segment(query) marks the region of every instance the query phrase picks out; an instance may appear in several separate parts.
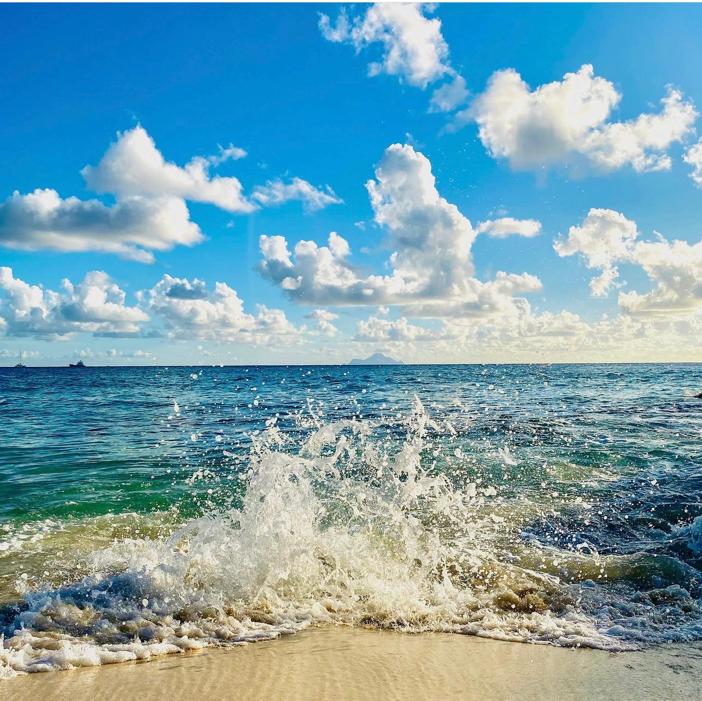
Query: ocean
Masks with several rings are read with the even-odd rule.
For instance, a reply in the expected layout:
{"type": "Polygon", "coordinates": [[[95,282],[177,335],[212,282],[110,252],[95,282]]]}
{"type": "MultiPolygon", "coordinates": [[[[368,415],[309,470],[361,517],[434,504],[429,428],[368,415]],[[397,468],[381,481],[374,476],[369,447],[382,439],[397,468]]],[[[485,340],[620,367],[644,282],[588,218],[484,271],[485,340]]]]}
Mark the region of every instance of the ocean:
{"type": "Polygon", "coordinates": [[[279,637],[322,624],[373,627],[418,633],[440,631],[551,645],[624,650],[702,639],[702,398],[702,364],[679,365],[555,365],[48,368],[0,369],[0,676],[140,659],[207,646],[226,646],[279,637]]]}

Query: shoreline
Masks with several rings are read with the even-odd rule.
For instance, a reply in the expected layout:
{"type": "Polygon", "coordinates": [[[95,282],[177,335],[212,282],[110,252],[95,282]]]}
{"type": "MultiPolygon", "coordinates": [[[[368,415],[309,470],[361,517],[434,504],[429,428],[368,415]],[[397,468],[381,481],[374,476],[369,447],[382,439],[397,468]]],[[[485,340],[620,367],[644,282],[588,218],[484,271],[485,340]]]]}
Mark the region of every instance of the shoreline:
{"type": "Polygon", "coordinates": [[[341,627],[313,628],[278,640],[260,642],[227,649],[210,649],[160,657],[153,660],[20,676],[0,682],[1,696],[8,701],[62,701],[97,701],[120,698],[153,701],[161,698],[253,701],[282,698],[286,701],[333,699],[368,701],[375,699],[464,699],[468,700],[529,699],[579,700],[592,699],[702,699],[702,644],[670,645],[637,652],[619,653],[508,642],[447,633],[412,634],[341,627]]]}

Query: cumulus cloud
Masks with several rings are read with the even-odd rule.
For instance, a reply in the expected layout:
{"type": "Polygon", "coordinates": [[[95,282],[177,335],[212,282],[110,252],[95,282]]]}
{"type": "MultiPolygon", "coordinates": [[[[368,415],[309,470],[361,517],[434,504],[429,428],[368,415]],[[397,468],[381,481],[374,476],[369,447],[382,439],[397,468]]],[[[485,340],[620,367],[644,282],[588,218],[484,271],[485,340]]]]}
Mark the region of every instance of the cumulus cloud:
{"type": "Polygon", "coordinates": [[[439,195],[428,159],[411,147],[395,144],[388,148],[376,173],[376,180],[370,180],[367,185],[376,223],[387,228],[394,252],[390,260],[392,275],[359,276],[346,259],[351,255],[348,242],[336,233],[331,233],[327,246],[318,246],[314,241],[301,241],[296,245],[294,264],[283,236],[261,237],[261,247],[264,258],[260,267],[264,274],[282,287],[294,300],[314,304],[381,304],[428,300],[459,294],[473,270],[469,250],[476,235],[469,221],[458,210],[439,195]]]}
{"type": "Polygon", "coordinates": [[[460,297],[446,299],[439,303],[419,303],[401,307],[405,313],[424,318],[449,318],[471,320],[493,317],[499,317],[505,320],[512,318],[529,306],[527,300],[521,295],[539,292],[542,288],[542,284],[538,277],[527,273],[513,274],[498,271],[494,280],[483,282],[475,278],[468,279],[464,290],[460,297]]]}
{"type": "MultiPolygon", "coordinates": [[[[194,157],[183,168],[165,159],[144,127],[138,126],[117,135],[117,139],[108,149],[96,167],[86,166],[82,171],[87,185],[96,192],[114,194],[119,198],[139,196],[146,197],[175,197],[190,201],[210,203],[230,212],[252,212],[256,207],[244,197],[240,181],[233,177],[210,176],[209,170],[212,160],[202,157],[194,157]]],[[[239,155],[239,150],[229,146],[226,158],[239,155]]],[[[223,150],[214,162],[222,162],[223,150]]]]}
{"type": "Polygon", "coordinates": [[[619,304],[626,313],[634,315],[665,315],[671,317],[690,314],[702,309],[702,241],[692,245],[685,241],[677,240],[669,241],[662,238],[654,242],[639,242],[635,247],[633,254],[633,261],[642,267],[649,279],[654,283],[654,288],[649,292],[642,295],[636,292],[620,293],[619,304]]]}
{"type": "Polygon", "coordinates": [[[46,249],[67,252],[93,251],[115,253],[123,257],[143,262],[153,262],[152,250],[168,250],[177,245],[192,246],[204,239],[199,227],[190,220],[187,208],[181,199],[170,197],[149,198],[130,197],[109,206],[97,200],[83,200],[73,197],[62,199],[56,191],[51,189],[39,189],[25,195],[16,192],[0,204],[0,244],[8,248],[31,251],[46,249]]]}
{"type": "Polygon", "coordinates": [[[630,315],[667,315],[672,318],[696,313],[702,309],[702,241],[693,244],[680,240],[670,241],[659,235],[656,241],[640,241],[636,224],[620,213],[605,209],[591,209],[581,226],[571,226],[567,238],[555,241],[554,247],[559,256],[581,255],[589,268],[598,268],[602,272],[589,283],[594,295],[599,296],[606,294],[618,276],[617,262],[624,262],[641,267],[653,285],[653,289],[644,294],[635,291],[619,293],[619,304],[623,312],[630,315]]]}
{"type": "Polygon", "coordinates": [[[298,177],[294,177],[287,183],[279,179],[269,181],[264,185],[256,186],[250,199],[263,206],[275,206],[290,201],[301,201],[305,210],[313,212],[333,204],[339,204],[343,202],[328,185],[323,187],[317,187],[298,177]]]}
{"type": "Polygon", "coordinates": [[[477,233],[484,234],[494,238],[504,238],[514,235],[530,238],[539,235],[541,230],[541,224],[539,221],[532,219],[521,220],[510,217],[503,217],[498,219],[482,221],[476,228],[477,233]]]}
{"type": "Polygon", "coordinates": [[[590,281],[591,292],[596,296],[605,296],[618,277],[618,270],[614,262],[631,259],[634,242],[638,235],[637,225],[620,213],[609,209],[591,209],[580,226],[570,226],[567,238],[557,240],[554,244],[554,248],[560,257],[579,254],[583,257],[588,268],[600,268],[601,274],[590,281]]]}
{"type": "Polygon", "coordinates": [[[323,335],[330,337],[332,337],[336,335],[338,331],[337,327],[332,322],[337,319],[338,315],[326,309],[315,309],[304,317],[313,320],[316,324],[317,330],[323,335]]]}
{"type": "Polygon", "coordinates": [[[333,25],[328,15],[321,14],[319,24],[322,34],[327,41],[350,43],[357,52],[375,43],[382,44],[383,51],[382,61],[369,64],[369,75],[373,76],[382,73],[396,76],[410,84],[422,88],[452,72],[448,60],[449,49],[441,33],[440,19],[427,17],[432,8],[429,4],[415,4],[403,3],[393,4],[377,3],[369,7],[363,16],[350,19],[346,11],[342,11],[333,25]]]}
{"type": "Polygon", "coordinates": [[[660,113],[642,114],[633,119],[620,122],[609,121],[612,111],[620,102],[621,95],[610,81],[595,75],[592,65],[583,65],[577,72],[565,74],[562,80],[542,85],[532,91],[515,69],[500,70],[492,75],[484,92],[478,95],[469,108],[457,114],[456,124],[474,121],[478,124],[480,141],[494,158],[506,158],[515,169],[538,169],[560,164],[586,164],[605,171],[630,166],[637,172],[644,172],[671,169],[671,159],[666,150],[673,144],[682,141],[691,131],[698,115],[691,101],[685,100],[681,92],[670,87],[662,99],[660,113]]]}
{"type": "MultiPolygon", "coordinates": [[[[615,359],[630,362],[634,359],[649,359],[664,354],[668,357],[688,357],[694,344],[694,331],[702,328],[697,319],[682,325],[671,320],[641,319],[625,315],[609,318],[605,316],[595,321],[587,321],[570,311],[535,313],[527,307],[520,316],[506,323],[498,318],[463,327],[461,340],[463,347],[480,349],[484,353],[488,348],[495,359],[511,361],[515,359],[532,360],[584,359],[598,361],[615,359]]],[[[458,325],[456,331],[460,333],[462,328],[458,325]]]]}
{"type": "Polygon", "coordinates": [[[192,246],[204,240],[201,230],[190,218],[186,200],[210,203],[230,212],[247,213],[263,206],[273,206],[289,200],[300,200],[309,212],[341,201],[329,186],[320,189],[297,177],[286,183],[277,179],[255,189],[251,201],[244,196],[240,182],[235,178],[210,175],[210,168],[247,155],[244,150],[235,146],[220,147],[215,156],[193,158],[183,167],[166,161],[145,129],[138,126],[119,135],[96,167],[87,166],[82,171],[87,185],[98,192],[113,195],[116,201],[111,205],[96,199],[82,200],[75,197],[62,198],[54,189],[37,189],[28,194],[14,193],[0,204],[0,246],[27,251],[50,250],[65,252],[84,252],[89,251],[113,253],[129,259],[149,263],[154,261],[153,251],[167,251],[178,245],[192,246]]]}
{"type": "Polygon", "coordinates": [[[371,316],[367,319],[358,322],[354,340],[363,342],[384,343],[412,343],[420,341],[433,341],[443,337],[442,331],[437,332],[411,323],[405,316],[392,320],[381,314],[371,316]]]}
{"type": "Polygon", "coordinates": [[[376,223],[388,232],[387,242],[393,251],[387,262],[389,274],[361,274],[350,262],[351,251],[348,242],[337,233],[331,233],[326,246],[312,241],[299,241],[291,252],[283,236],[261,236],[260,243],[263,258],[259,266],[261,273],[280,287],[292,300],[308,305],[393,305],[412,306],[414,313],[424,316],[441,316],[459,314],[488,314],[502,310],[514,302],[512,294],[535,291],[541,285],[534,276],[499,273],[493,281],[482,282],[474,278],[471,247],[477,234],[470,222],[454,205],[446,201],[438,192],[429,160],[410,146],[395,144],[387,148],[373,179],[366,184],[376,223]]]}
{"type": "Polygon", "coordinates": [[[698,142],[688,149],[683,158],[684,162],[693,167],[690,176],[697,186],[702,187],[702,137],[698,142]]]}
{"type": "MultiPolygon", "coordinates": [[[[211,290],[202,280],[165,276],[150,289],[136,293],[137,305],[128,305],[125,292],[103,271],[88,272],[83,281],[77,284],[65,279],[58,291],[30,284],[14,276],[12,269],[0,266],[0,335],[30,337],[47,340],[68,338],[80,333],[88,333],[98,336],[162,336],[163,325],[171,338],[217,340],[259,345],[273,343],[289,344],[303,340],[305,328],[294,327],[281,310],[258,305],[255,313],[248,312],[236,291],[226,284],[218,281],[211,290]]],[[[325,310],[318,310],[314,317],[319,332],[332,337],[336,331],[331,323],[336,315],[325,310]]]]}
{"type": "Polygon", "coordinates": [[[299,338],[301,332],[289,322],[281,310],[268,308],[258,304],[256,315],[245,311],[243,302],[235,290],[223,282],[217,282],[212,291],[206,290],[202,281],[165,275],[154,287],[141,295],[141,299],[150,311],[164,322],[171,336],[178,338],[193,338],[264,344],[283,339],[288,343],[299,338]]]}
{"type": "Polygon", "coordinates": [[[637,316],[626,314],[589,321],[567,310],[536,313],[526,301],[507,316],[497,315],[487,317],[443,319],[439,329],[426,329],[401,318],[393,322],[378,315],[360,323],[354,342],[360,345],[357,352],[369,351],[380,343],[392,346],[394,342],[402,347],[403,358],[411,362],[553,362],[578,360],[594,362],[700,359],[699,340],[702,329],[702,313],[677,319],[666,316],[637,316]]]}
{"type": "Polygon", "coordinates": [[[33,285],[15,277],[10,267],[0,267],[0,318],[4,320],[4,333],[13,336],[32,336],[46,339],[67,337],[80,332],[87,332],[96,335],[129,335],[138,333],[149,317],[143,310],[126,304],[126,294],[106,273],[99,271],[88,272],[81,283],[74,284],[65,278],[60,291],[49,290],[37,285],[33,285]]]}

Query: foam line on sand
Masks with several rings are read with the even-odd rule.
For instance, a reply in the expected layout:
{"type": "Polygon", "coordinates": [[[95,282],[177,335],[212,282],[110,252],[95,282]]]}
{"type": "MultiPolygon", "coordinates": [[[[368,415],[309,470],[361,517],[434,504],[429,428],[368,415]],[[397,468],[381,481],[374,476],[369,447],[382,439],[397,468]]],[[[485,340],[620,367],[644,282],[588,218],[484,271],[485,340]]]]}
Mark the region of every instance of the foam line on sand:
{"type": "Polygon", "coordinates": [[[157,699],[250,700],[284,699],[290,701],[321,699],[363,700],[384,699],[548,700],[615,699],[619,700],[702,699],[702,645],[666,646],[639,652],[617,653],[495,641],[467,636],[435,633],[415,635],[339,627],[311,629],[279,640],[251,644],[229,650],[213,649],[161,658],[147,663],[128,663],[54,673],[22,676],[2,682],[1,696],[8,701],[66,701],[133,699],[152,701],[157,699]]]}

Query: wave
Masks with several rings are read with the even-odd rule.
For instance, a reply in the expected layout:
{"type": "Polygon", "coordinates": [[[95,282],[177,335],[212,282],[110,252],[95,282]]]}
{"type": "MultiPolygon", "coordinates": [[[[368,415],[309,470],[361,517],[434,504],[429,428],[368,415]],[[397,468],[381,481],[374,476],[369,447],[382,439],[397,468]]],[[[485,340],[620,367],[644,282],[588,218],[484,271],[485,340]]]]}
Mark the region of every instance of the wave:
{"type": "MultiPolygon", "coordinates": [[[[559,549],[526,536],[525,526],[545,511],[530,498],[507,498],[479,472],[444,470],[448,458],[459,464],[470,458],[457,449],[449,450],[440,438],[455,432],[449,425],[431,419],[417,398],[398,439],[395,432],[364,419],[325,423],[315,415],[302,441],[291,438],[272,417],[255,437],[247,469],[228,477],[244,494],[240,509],[213,505],[207,513],[156,536],[124,537],[85,556],[83,576],[62,586],[26,587],[21,600],[0,609],[0,676],[137,660],[201,647],[235,645],[287,635],[311,626],[328,624],[388,628],[410,632],[443,631],[522,642],[626,650],[657,642],[702,639],[702,609],[695,593],[699,580],[697,571],[679,559],[638,554],[601,556],[594,548],[559,549]]],[[[571,508],[588,508],[577,498],[571,508]]]]}

